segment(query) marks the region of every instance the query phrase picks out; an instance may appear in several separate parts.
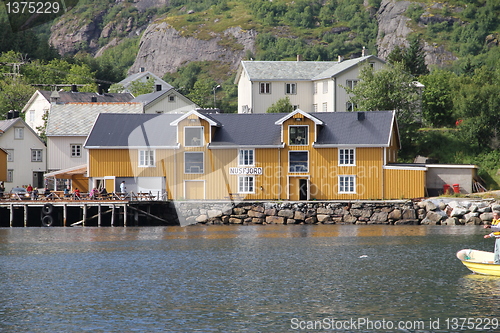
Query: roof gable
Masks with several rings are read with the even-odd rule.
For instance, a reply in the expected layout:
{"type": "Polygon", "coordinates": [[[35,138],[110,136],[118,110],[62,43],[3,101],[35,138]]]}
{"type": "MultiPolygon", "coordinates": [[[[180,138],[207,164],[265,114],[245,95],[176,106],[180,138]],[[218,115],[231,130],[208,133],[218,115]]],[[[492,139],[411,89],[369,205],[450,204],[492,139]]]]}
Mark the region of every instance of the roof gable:
{"type": "Polygon", "coordinates": [[[286,115],[275,122],[276,125],[281,125],[287,120],[291,118],[297,114],[301,114],[302,116],[311,120],[317,125],[323,125],[323,122],[311,114],[305,112],[299,109],[297,109],[292,112],[286,115]]]}
{"type": "Polygon", "coordinates": [[[187,118],[192,115],[196,115],[198,117],[205,120],[212,126],[220,126],[220,123],[215,120],[214,119],[211,115],[209,116],[208,114],[200,113],[200,112],[196,110],[192,110],[192,111],[186,113],[170,123],[171,126],[176,126],[183,120],[187,118]]]}
{"type": "Polygon", "coordinates": [[[153,73],[149,71],[143,71],[145,72],[140,72],[132,74],[127,77],[118,83],[120,85],[126,88],[133,82],[141,79],[148,76],[152,77],[156,80],[155,81],[159,82],[167,87],[167,90],[174,88],[170,84],[166,82],[158,76],[153,73]]]}
{"type": "Polygon", "coordinates": [[[90,131],[95,120],[98,114],[103,113],[143,113],[143,105],[140,103],[68,103],[66,104],[58,104],[53,106],[48,118],[46,133],[47,136],[87,136],[90,131]]]}

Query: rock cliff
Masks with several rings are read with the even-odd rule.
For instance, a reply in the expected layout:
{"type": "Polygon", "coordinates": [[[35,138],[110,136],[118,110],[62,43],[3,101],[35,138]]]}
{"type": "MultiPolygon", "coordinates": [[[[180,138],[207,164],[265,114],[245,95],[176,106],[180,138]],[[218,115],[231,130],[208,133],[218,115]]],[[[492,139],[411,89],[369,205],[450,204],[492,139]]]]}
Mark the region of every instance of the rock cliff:
{"type": "Polygon", "coordinates": [[[255,52],[255,42],[256,32],[253,30],[245,31],[238,27],[232,27],[227,29],[220,35],[213,34],[213,38],[209,40],[202,40],[192,37],[183,37],[180,32],[174,29],[164,22],[150,24],[141,38],[138,55],[134,63],[129,72],[133,73],[138,71],[140,67],[144,67],[158,75],[162,76],[167,72],[175,72],[177,68],[186,63],[194,61],[217,61],[230,63],[232,68],[236,68],[239,62],[244,56],[247,51],[255,52]],[[229,39],[232,43],[226,43],[229,39]]]}
{"type": "MultiPolygon", "coordinates": [[[[386,59],[395,46],[409,46],[407,38],[409,34],[413,32],[409,24],[411,19],[404,15],[410,5],[416,2],[391,0],[382,0],[381,5],[376,15],[379,25],[377,41],[378,55],[381,59],[386,59]]],[[[424,42],[424,50],[426,54],[425,58],[427,65],[436,65],[441,66],[457,59],[452,53],[445,50],[443,46],[435,43],[431,44],[424,42]]],[[[417,24],[424,26],[428,23],[425,19],[425,12],[417,24]]]]}

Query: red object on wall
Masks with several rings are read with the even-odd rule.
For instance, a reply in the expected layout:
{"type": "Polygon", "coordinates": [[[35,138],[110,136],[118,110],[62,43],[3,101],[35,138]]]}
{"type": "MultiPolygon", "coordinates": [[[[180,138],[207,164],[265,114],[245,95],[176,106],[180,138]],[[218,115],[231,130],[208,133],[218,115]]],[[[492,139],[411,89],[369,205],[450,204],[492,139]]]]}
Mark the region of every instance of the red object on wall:
{"type": "Polygon", "coordinates": [[[453,184],[453,189],[454,193],[460,193],[460,188],[459,184],[453,184]]]}
{"type": "Polygon", "coordinates": [[[450,185],[446,184],[444,184],[443,187],[443,194],[449,194],[450,189],[450,185]]]}

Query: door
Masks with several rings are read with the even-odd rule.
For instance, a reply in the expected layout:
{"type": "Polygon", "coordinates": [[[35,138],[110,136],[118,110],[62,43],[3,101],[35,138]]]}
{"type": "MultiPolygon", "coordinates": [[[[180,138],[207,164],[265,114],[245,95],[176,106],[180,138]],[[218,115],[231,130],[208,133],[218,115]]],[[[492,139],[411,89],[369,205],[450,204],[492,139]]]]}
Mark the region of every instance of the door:
{"type": "Polygon", "coordinates": [[[33,172],[33,176],[32,187],[42,188],[44,187],[43,176],[44,173],[42,172],[33,172]]]}
{"type": "Polygon", "coordinates": [[[309,181],[307,178],[291,177],[289,179],[289,200],[294,201],[304,200],[308,200],[309,198],[308,194],[309,190],[309,181]]]}
{"type": "Polygon", "coordinates": [[[198,181],[185,181],[184,183],[185,195],[185,199],[188,200],[196,200],[205,199],[205,183],[204,181],[200,181],[196,180],[198,181]]]}

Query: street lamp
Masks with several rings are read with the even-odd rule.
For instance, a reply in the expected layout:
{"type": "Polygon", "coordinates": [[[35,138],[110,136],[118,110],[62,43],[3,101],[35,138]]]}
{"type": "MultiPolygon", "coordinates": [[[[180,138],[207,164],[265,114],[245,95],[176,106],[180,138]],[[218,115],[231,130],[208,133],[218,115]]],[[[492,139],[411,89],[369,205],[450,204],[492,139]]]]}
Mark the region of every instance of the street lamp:
{"type": "Polygon", "coordinates": [[[213,107],[216,108],[216,90],[222,86],[218,85],[214,87],[213,88],[214,100],[213,107]]]}

